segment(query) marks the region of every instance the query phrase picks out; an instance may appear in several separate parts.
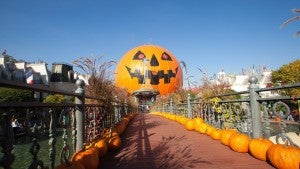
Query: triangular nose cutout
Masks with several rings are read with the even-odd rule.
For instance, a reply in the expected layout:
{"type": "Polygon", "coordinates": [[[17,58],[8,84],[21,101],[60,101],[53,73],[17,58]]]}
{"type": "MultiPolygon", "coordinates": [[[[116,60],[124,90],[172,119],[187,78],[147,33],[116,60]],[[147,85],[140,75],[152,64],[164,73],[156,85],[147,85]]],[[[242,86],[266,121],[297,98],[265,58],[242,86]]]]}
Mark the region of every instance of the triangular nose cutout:
{"type": "Polygon", "coordinates": [[[159,63],[155,55],[152,55],[152,57],[150,63],[151,66],[159,66],[159,63]]]}

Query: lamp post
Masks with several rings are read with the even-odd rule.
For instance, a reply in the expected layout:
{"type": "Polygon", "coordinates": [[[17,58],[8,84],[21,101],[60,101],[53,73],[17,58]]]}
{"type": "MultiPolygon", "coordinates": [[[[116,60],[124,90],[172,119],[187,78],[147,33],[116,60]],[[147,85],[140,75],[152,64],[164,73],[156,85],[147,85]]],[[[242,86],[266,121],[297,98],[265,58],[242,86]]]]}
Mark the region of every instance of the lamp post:
{"type": "Polygon", "coordinates": [[[145,110],[148,111],[148,105],[145,104],[150,101],[153,102],[156,100],[156,96],[160,93],[156,90],[152,89],[152,88],[149,83],[148,80],[150,78],[148,72],[148,65],[150,60],[146,58],[144,58],[143,61],[142,70],[144,73],[143,82],[141,88],[133,92],[133,95],[137,98],[139,105],[139,106],[144,113],[145,110]]]}

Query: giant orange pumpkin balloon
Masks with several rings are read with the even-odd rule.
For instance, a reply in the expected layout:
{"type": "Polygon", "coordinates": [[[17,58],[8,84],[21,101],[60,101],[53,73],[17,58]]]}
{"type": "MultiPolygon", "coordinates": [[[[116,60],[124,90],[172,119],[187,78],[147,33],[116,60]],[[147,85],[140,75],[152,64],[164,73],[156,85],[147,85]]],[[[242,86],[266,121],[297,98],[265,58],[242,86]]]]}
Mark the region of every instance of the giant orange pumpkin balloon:
{"type": "Polygon", "coordinates": [[[173,92],[178,89],[182,86],[182,71],[179,63],[173,54],[164,48],[159,46],[151,45],[143,45],[132,49],[125,54],[120,61],[116,69],[115,76],[115,80],[116,86],[127,89],[130,94],[136,91],[145,88],[149,88],[158,91],[161,95],[165,95],[173,92]]]}

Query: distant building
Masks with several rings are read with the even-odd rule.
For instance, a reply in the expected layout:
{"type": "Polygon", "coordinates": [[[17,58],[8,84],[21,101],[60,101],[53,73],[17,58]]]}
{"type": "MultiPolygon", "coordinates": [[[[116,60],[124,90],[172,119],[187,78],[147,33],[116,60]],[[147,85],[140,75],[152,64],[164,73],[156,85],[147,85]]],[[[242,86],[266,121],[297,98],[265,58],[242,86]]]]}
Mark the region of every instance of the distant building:
{"type": "Polygon", "coordinates": [[[51,81],[50,88],[57,90],[70,91],[74,91],[76,90],[76,86],[75,83],[76,79],[74,79],[74,75],[73,66],[69,64],[65,63],[53,63],[52,66],[51,77],[51,81]]]}
{"type": "MultiPolygon", "coordinates": [[[[220,73],[219,71],[215,77],[210,80],[210,84],[213,85],[220,85],[222,84],[237,92],[246,91],[249,89],[250,82],[249,84],[249,78],[251,75],[252,74],[243,72],[243,74],[237,75],[231,74],[227,74],[222,70],[220,73]]],[[[257,74],[255,75],[258,79],[258,80],[257,84],[259,88],[264,88],[273,86],[272,85],[271,79],[272,73],[273,72],[265,68],[257,74]]],[[[261,92],[261,97],[268,97],[278,95],[277,93],[274,93],[270,91],[265,91],[267,92],[261,92]]]]}
{"type": "Polygon", "coordinates": [[[210,81],[210,84],[218,86],[219,85],[225,85],[227,86],[232,84],[232,80],[233,80],[231,76],[229,76],[222,70],[223,71],[219,72],[215,75],[213,77],[210,81]]]}
{"type": "Polygon", "coordinates": [[[19,62],[8,62],[6,61],[4,56],[0,56],[0,79],[12,80],[18,82],[22,83],[26,83],[26,74],[30,71],[32,72],[33,80],[33,84],[41,85],[45,86],[49,86],[50,81],[49,80],[49,75],[50,73],[47,68],[47,64],[43,62],[39,63],[35,63],[19,62]]]}
{"type": "Polygon", "coordinates": [[[47,63],[42,62],[38,63],[28,63],[24,61],[7,61],[3,55],[0,58],[0,79],[10,80],[26,84],[28,84],[28,78],[32,78],[32,84],[45,86],[57,90],[61,90],[70,92],[74,92],[76,88],[75,82],[78,78],[84,80],[85,84],[88,85],[89,76],[81,75],[73,71],[73,66],[69,64],[65,63],[53,63],[51,72],[47,67],[47,63]]]}

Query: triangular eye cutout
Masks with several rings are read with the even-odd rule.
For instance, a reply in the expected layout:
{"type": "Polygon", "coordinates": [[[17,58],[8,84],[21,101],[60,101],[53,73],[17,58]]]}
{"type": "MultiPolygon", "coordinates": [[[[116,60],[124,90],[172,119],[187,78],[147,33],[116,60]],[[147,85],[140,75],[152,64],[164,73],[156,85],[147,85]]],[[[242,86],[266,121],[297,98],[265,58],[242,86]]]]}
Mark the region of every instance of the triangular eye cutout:
{"type": "Polygon", "coordinates": [[[159,66],[159,63],[155,55],[153,54],[151,59],[150,62],[150,66],[159,66]]]}
{"type": "Polygon", "coordinates": [[[139,51],[134,55],[133,60],[143,60],[145,57],[144,53],[143,53],[140,51],[139,51]]]}
{"type": "Polygon", "coordinates": [[[164,60],[172,61],[172,58],[165,52],[163,52],[161,59],[164,60]]]}

